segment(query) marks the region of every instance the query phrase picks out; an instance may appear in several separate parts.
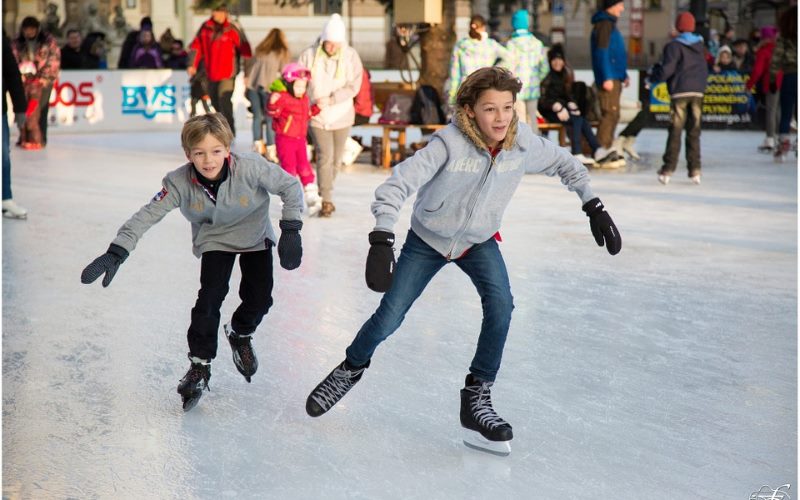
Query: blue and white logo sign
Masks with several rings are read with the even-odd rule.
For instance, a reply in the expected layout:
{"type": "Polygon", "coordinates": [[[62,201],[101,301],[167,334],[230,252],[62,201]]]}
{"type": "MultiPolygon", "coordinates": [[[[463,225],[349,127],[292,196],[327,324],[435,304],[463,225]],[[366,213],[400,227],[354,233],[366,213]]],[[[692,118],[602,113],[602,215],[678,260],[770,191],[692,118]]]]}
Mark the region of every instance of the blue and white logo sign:
{"type": "Polygon", "coordinates": [[[162,85],[153,87],[143,86],[122,86],[122,114],[140,114],[149,120],[160,114],[176,114],[176,85],[162,85]]]}

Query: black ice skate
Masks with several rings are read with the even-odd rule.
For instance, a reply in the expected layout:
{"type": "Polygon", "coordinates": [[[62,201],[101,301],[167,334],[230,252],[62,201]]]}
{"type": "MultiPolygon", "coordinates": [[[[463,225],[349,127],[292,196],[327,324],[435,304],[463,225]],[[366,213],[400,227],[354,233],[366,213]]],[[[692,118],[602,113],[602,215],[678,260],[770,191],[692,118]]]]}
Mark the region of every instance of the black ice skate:
{"type": "Polygon", "coordinates": [[[180,381],[176,391],[182,396],[183,411],[187,412],[196,406],[202,396],[203,390],[209,390],[209,382],[211,374],[209,361],[194,357],[190,355],[191,365],[185,376],[180,381]]]}
{"type": "Polygon", "coordinates": [[[365,369],[369,367],[369,361],[365,366],[358,368],[352,367],[344,360],[315,388],[307,398],[306,409],[309,416],[316,417],[321,416],[333,407],[361,378],[365,369]]]}
{"type": "Polygon", "coordinates": [[[239,335],[231,328],[230,324],[226,324],[224,327],[225,334],[231,344],[233,360],[238,370],[244,377],[249,384],[251,381],[251,376],[256,373],[258,366],[258,361],[252,346],[250,335],[239,335]]]}
{"type": "Polygon", "coordinates": [[[466,429],[463,443],[468,447],[502,456],[510,454],[510,441],[513,437],[512,426],[498,416],[492,406],[490,388],[494,383],[480,380],[470,374],[466,377],[465,386],[461,391],[461,401],[460,418],[462,426],[466,429]]]}

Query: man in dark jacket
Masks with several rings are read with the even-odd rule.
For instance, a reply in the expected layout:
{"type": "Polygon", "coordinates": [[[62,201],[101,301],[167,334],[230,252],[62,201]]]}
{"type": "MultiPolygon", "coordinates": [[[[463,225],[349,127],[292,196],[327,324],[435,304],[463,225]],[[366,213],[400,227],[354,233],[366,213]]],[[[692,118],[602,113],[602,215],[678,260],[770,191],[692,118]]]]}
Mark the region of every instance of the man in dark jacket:
{"type": "Polygon", "coordinates": [[[251,48],[241,28],[230,21],[228,14],[227,4],[223,2],[214,7],[211,17],[200,28],[190,46],[190,60],[187,72],[191,79],[196,74],[199,66],[203,65],[206,72],[210,97],[214,108],[225,116],[230,126],[231,130],[235,133],[232,99],[235,78],[239,71],[238,56],[248,58],[252,56],[251,48]]]}
{"type": "Polygon", "coordinates": [[[70,29],[67,33],[67,42],[61,47],[61,69],[84,69],[85,65],[84,57],[81,51],[82,39],[81,32],[77,29],[70,29]]]}
{"type": "Polygon", "coordinates": [[[686,157],[689,176],[694,184],[700,184],[701,163],[700,140],[703,97],[709,70],[705,61],[705,48],[703,38],[693,33],[695,29],[695,18],[690,12],[682,12],[676,19],[675,27],[680,34],[664,47],[661,59],[653,69],[652,77],[653,81],[666,81],[671,100],[670,107],[671,122],[668,131],[668,138],[661,168],[658,172],[658,179],[665,186],[676,169],[681,147],[681,137],[684,127],[686,131],[686,157]]]}
{"type": "Polygon", "coordinates": [[[22,80],[11,46],[11,41],[3,31],[2,88],[2,211],[3,217],[26,219],[27,211],[15,203],[12,198],[11,185],[10,140],[10,133],[7,114],[7,98],[9,93],[13,104],[14,117],[17,126],[22,129],[26,120],[27,103],[22,80]]]}
{"type": "Polygon", "coordinates": [[[601,111],[601,116],[597,131],[597,138],[602,148],[611,149],[615,130],[620,118],[620,102],[622,86],[629,86],[629,79],[627,73],[627,56],[624,39],[616,26],[616,21],[624,10],[624,4],[622,0],[600,0],[600,4],[603,10],[599,10],[592,17],[593,28],[590,41],[592,65],[601,111]]]}

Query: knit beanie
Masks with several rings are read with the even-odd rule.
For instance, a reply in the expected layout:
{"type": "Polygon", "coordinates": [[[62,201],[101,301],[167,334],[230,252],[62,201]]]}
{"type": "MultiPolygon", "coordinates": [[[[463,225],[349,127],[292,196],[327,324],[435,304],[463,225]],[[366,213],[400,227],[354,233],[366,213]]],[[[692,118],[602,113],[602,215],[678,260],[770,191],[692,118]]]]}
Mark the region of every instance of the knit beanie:
{"type": "Polygon", "coordinates": [[[346,30],[345,25],[340,15],[335,13],[330,18],[323,29],[321,36],[321,41],[328,41],[336,43],[344,43],[346,40],[346,30]]]}
{"type": "Polygon", "coordinates": [[[618,3],[620,3],[624,1],[622,0],[601,0],[602,10],[607,10],[607,9],[612,7],[618,3]]]}
{"type": "Polygon", "coordinates": [[[760,31],[760,35],[762,40],[776,38],[778,31],[776,27],[772,25],[767,25],[762,27],[760,31]]]}
{"type": "Polygon", "coordinates": [[[520,9],[515,12],[512,17],[511,22],[512,28],[515,30],[529,30],[529,13],[524,9],[520,9]]]}
{"type": "Polygon", "coordinates": [[[565,61],[565,57],[563,47],[561,44],[555,44],[549,49],[547,53],[548,61],[549,62],[556,58],[560,58],[565,61]]]}
{"type": "Polygon", "coordinates": [[[696,27],[695,18],[690,12],[681,12],[677,17],[675,22],[675,26],[676,30],[682,33],[687,32],[694,32],[696,27]]]}

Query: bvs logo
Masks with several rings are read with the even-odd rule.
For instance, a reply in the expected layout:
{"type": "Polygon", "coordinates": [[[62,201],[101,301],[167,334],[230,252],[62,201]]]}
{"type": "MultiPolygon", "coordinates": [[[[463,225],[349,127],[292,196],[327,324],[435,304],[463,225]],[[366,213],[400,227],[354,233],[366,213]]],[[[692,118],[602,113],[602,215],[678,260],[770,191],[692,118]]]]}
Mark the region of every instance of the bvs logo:
{"type": "Polygon", "coordinates": [[[176,89],[175,85],[153,86],[150,93],[147,86],[122,86],[122,114],[141,114],[147,119],[151,119],[158,114],[176,114],[176,89]]]}
{"type": "Polygon", "coordinates": [[[54,83],[49,104],[52,107],[61,104],[67,106],[87,107],[92,105],[95,101],[93,91],[93,82],[85,82],[77,83],[56,81],[54,83]]]}

